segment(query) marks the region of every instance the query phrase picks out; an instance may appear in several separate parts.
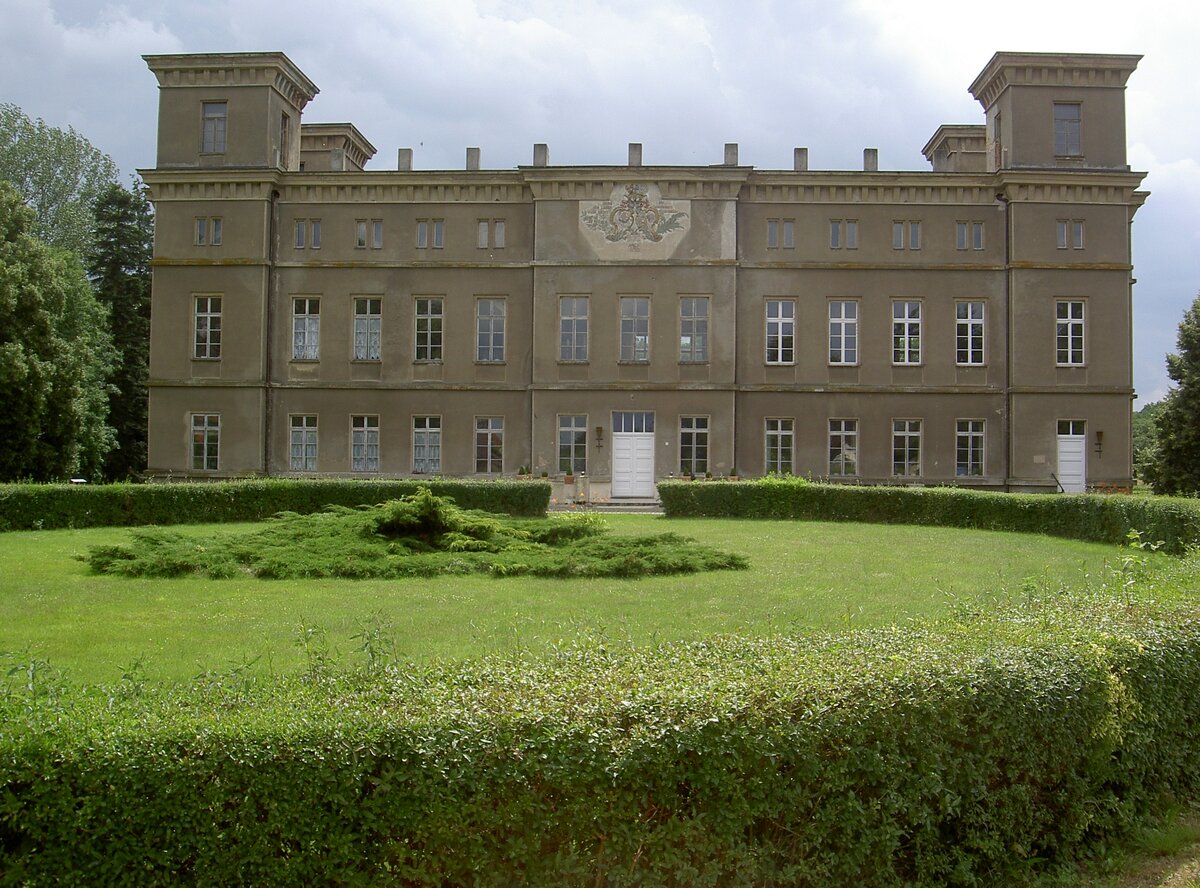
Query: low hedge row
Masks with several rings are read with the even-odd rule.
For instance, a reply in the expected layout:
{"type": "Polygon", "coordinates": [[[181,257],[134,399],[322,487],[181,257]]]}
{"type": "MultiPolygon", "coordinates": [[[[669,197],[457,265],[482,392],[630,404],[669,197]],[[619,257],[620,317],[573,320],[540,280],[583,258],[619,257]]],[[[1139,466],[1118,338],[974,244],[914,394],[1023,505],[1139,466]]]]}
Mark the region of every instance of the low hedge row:
{"type": "Polygon", "coordinates": [[[1033,871],[1063,862],[1130,826],[1165,794],[1187,797],[1200,789],[1200,608],[1109,598],[1029,601],[1006,618],[823,638],[725,639],[620,652],[591,643],[542,659],[509,658],[364,675],[286,679],[268,689],[83,691],[39,703],[13,693],[0,706],[0,884],[516,885],[1003,885],[1024,883],[1033,871]]]}
{"type": "Polygon", "coordinates": [[[0,485],[0,531],[81,527],[246,521],[258,520],[284,510],[307,514],[332,504],[350,506],[373,504],[413,493],[420,487],[429,487],[434,494],[451,497],[461,507],[522,516],[545,515],[550,495],[550,484],[536,481],[410,480],[369,481],[351,480],[265,479],[208,483],[118,484],[102,485],[36,484],[0,485]]]}
{"type": "Polygon", "coordinates": [[[1146,542],[1162,542],[1164,550],[1177,554],[1200,542],[1200,500],[1120,495],[1061,495],[984,492],[953,488],[915,488],[895,486],[864,486],[815,483],[793,478],[769,478],[752,481],[711,483],[667,481],[657,487],[667,517],[696,517],[788,519],[936,525],[1045,534],[1098,542],[1125,543],[1131,530],[1138,530],[1146,542]]]}

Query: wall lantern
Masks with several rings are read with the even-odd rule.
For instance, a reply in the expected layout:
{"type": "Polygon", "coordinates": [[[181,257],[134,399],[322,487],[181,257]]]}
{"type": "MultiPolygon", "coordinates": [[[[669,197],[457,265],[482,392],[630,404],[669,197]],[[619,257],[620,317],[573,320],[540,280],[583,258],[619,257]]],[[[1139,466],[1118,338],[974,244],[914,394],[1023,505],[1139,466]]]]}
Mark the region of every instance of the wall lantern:
{"type": "Polygon", "coordinates": [[[1102,454],[1103,446],[1103,438],[1104,432],[1098,429],[1095,433],[1095,441],[1094,448],[1097,455],[1102,454]]]}
{"type": "Polygon", "coordinates": [[[599,448],[603,446],[603,426],[596,426],[594,432],[596,447],[599,448]]]}

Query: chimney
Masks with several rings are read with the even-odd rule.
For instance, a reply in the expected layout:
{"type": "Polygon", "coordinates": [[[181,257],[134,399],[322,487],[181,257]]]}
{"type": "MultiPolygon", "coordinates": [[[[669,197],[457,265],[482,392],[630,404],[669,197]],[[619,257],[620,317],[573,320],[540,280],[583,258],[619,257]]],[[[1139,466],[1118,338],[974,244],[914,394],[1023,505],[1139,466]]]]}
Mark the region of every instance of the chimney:
{"type": "Polygon", "coordinates": [[[546,167],[549,163],[549,156],[548,145],[545,143],[535,143],[533,147],[533,167],[546,167]]]}
{"type": "Polygon", "coordinates": [[[794,150],[794,171],[808,171],[808,147],[796,147],[794,150]]]}
{"type": "Polygon", "coordinates": [[[466,150],[466,170],[471,171],[477,171],[480,169],[481,151],[479,147],[468,147],[466,150]]]}
{"type": "Polygon", "coordinates": [[[864,148],[863,153],[863,170],[869,172],[874,172],[878,171],[878,149],[874,148],[864,148]]]}
{"type": "Polygon", "coordinates": [[[642,143],[628,143],[628,165],[631,167],[638,167],[642,166],[642,143]]]}
{"type": "Polygon", "coordinates": [[[413,168],[413,148],[400,148],[398,151],[398,171],[411,171],[413,168]]]}
{"type": "Polygon", "coordinates": [[[724,165],[731,166],[738,166],[738,143],[725,143],[724,150],[724,165]]]}

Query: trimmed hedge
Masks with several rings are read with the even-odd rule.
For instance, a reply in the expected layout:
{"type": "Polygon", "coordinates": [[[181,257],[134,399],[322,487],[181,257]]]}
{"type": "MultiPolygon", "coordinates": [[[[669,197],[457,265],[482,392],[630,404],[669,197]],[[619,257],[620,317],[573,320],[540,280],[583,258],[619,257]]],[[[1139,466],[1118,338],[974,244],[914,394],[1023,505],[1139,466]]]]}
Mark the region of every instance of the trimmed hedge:
{"type": "Polygon", "coordinates": [[[945,487],[861,486],[813,483],[797,478],[766,478],[753,481],[712,483],[670,481],[658,483],[658,491],[667,517],[698,517],[813,520],[932,525],[1036,533],[1096,542],[1125,543],[1131,530],[1137,530],[1148,543],[1162,542],[1164,550],[1177,555],[1200,542],[1200,500],[1140,496],[1083,494],[1065,495],[984,492],[945,487]]]}
{"type": "Polygon", "coordinates": [[[1068,861],[1132,825],[1165,793],[1185,797],[1200,789],[1200,610],[1194,602],[1170,610],[1109,591],[1089,599],[1053,597],[1000,617],[920,629],[897,629],[819,638],[725,639],[620,652],[595,642],[542,659],[511,658],[328,678],[319,673],[263,688],[80,691],[36,702],[15,693],[0,702],[0,881],[5,884],[512,885],[1004,885],[1024,883],[1032,871],[1068,861]]]}
{"type": "Polygon", "coordinates": [[[307,514],[332,504],[347,506],[369,505],[412,494],[425,486],[436,495],[451,497],[460,507],[528,517],[544,515],[549,501],[550,484],[538,481],[410,480],[369,481],[349,480],[265,479],[208,483],[120,484],[101,485],[35,484],[0,485],[0,531],[133,525],[254,521],[285,511],[307,514]]]}

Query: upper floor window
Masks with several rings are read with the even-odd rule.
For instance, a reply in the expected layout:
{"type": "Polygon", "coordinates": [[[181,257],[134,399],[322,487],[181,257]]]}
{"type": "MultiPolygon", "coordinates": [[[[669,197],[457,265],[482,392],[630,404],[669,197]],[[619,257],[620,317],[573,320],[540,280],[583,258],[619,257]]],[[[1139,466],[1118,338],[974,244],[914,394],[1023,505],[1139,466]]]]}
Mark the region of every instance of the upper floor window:
{"type": "Polygon", "coordinates": [[[429,248],[444,249],[444,219],[417,219],[416,243],[417,249],[425,249],[429,248]]]}
{"type": "Polygon", "coordinates": [[[650,301],[648,297],[631,296],[620,298],[620,360],[630,362],[645,362],[649,360],[649,341],[650,301]]]}
{"type": "Polygon", "coordinates": [[[382,300],[378,298],[365,297],[354,299],[354,331],[353,352],[355,361],[379,361],[381,357],[381,310],[382,300]]]}
{"type": "Polygon", "coordinates": [[[1056,249],[1069,249],[1082,250],[1084,246],[1084,220],[1078,219],[1057,219],[1056,224],[1056,249]]]}
{"type": "Polygon", "coordinates": [[[366,248],[369,244],[372,249],[381,249],[383,237],[383,220],[356,220],[356,235],[355,248],[366,248]]]}
{"type": "Polygon", "coordinates": [[[560,297],[560,361],[586,361],[588,357],[588,329],[589,297],[585,295],[560,297]]]}
{"type": "Polygon", "coordinates": [[[218,246],[222,245],[223,232],[222,217],[197,217],[195,221],[195,244],[203,246],[207,245],[218,246]]]}
{"type": "Polygon", "coordinates": [[[857,313],[858,305],[857,301],[849,300],[847,301],[830,301],[829,306],[829,353],[828,360],[830,364],[857,364],[857,332],[858,322],[857,313]]]}
{"type": "Polygon", "coordinates": [[[893,250],[919,250],[921,246],[921,222],[917,220],[910,220],[906,221],[893,221],[893,250]]]}
{"type": "Polygon", "coordinates": [[[293,345],[292,356],[293,360],[317,360],[319,356],[320,318],[320,299],[307,297],[293,298],[293,345]]]}
{"type": "Polygon", "coordinates": [[[477,249],[504,249],[506,240],[506,225],[504,219],[479,219],[477,225],[477,249]]]}
{"type": "Polygon", "coordinates": [[[794,230],[795,224],[793,219],[769,219],[767,223],[767,249],[777,249],[781,247],[785,249],[793,249],[795,245],[794,230]]]}
{"type": "Polygon", "coordinates": [[[708,361],[709,309],[709,298],[705,296],[698,297],[680,297],[680,361],[688,363],[702,363],[708,361]]]}
{"type": "Polygon", "coordinates": [[[1057,301],[1056,306],[1056,363],[1061,366],[1079,366],[1085,364],[1085,354],[1084,301],[1057,301]]]}
{"type": "Polygon", "coordinates": [[[295,223],[295,233],[294,244],[296,249],[303,249],[307,247],[314,249],[319,249],[321,245],[321,219],[298,219],[295,223]]]}
{"type": "Polygon", "coordinates": [[[419,362],[437,362],[442,360],[442,345],[443,301],[441,297],[418,297],[415,301],[415,360],[419,362]]]}
{"type": "Polygon", "coordinates": [[[222,297],[215,295],[196,296],[194,300],[194,344],[193,357],[199,359],[218,359],[221,355],[221,311],[222,297]]]}
{"type": "Polygon", "coordinates": [[[851,219],[830,219],[830,249],[858,249],[858,221],[851,219]]]}
{"type": "Polygon", "coordinates": [[[227,138],[227,102],[203,102],[202,107],[202,153],[225,153],[227,138]]]}
{"type": "Polygon", "coordinates": [[[972,250],[979,251],[984,250],[984,223],[980,221],[957,221],[956,226],[956,249],[960,251],[972,250]]]}
{"type": "Polygon", "coordinates": [[[919,364],[921,360],[921,303],[917,301],[894,301],[893,306],[893,364],[919,364]]]}
{"type": "Polygon", "coordinates": [[[1082,155],[1081,146],[1081,103],[1054,103],[1054,126],[1055,156],[1078,156],[1082,155]]]}
{"type": "Polygon", "coordinates": [[[794,364],[795,300],[767,299],[766,304],[766,352],[765,359],[767,364],[794,364]]]}
{"type": "Polygon", "coordinates": [[[476,303],[477,339],[476,360],[480,362],[502,362],[504,358],[504,349],[506,310],[506,300],[502,298],[479,298],[476,303]]]}
{"type": "Polygon", "coordinates": [[[984,361],[984,337],[985,307],[982,301],[956,302],[956,363],[960,365],[982,365],[984,361]]]}

